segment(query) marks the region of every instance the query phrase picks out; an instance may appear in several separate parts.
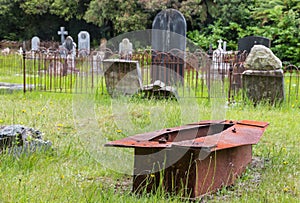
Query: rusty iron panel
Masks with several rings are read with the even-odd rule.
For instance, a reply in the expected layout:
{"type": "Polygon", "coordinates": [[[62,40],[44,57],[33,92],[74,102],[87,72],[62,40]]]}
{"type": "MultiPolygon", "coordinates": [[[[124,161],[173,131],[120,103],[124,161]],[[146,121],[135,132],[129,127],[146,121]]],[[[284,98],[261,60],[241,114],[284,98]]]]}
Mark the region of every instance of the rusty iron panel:
{"type": "Polygon", "coordinates": [[[158,187],[162,187],[166,192],[179,195],[185,198],[194,199],[208,193],[214,192],[224,186],[232,185],[239,176],[241,176],[245,169],[252,159],[252,145],[257,143],[268,125],[268,122],[251,121],[247,120],[237,121],[203,121],[182,126],[141,134],[110,142],[105,146],[126,147],[130,147],[135,149],[134,164],[133,186],[132,191],[135,193],[154,192],[158,187]]]}
{"type": "Polygon", "coordinates": [[[252,159],[252,145],[248,145],[216,151],[212,153],[203,160],[199,159],[200,151],[199,149],[186,149],[173,147],[172,150],[164,150],[160,154],[158,148],[135,148],[135,158],[134,167],[133,186],[132,191],[137,194],[147,192],[149,193],[155,191],[158,187],[162,187],[167,192],[191,199],[196,198],[208,193],[214,192],[224,186],[232,185],[238,177],[242,175],[243,172],[252,159]],[[168,166],[162,172],[161,170],[164,166],[168,166]]]}
{"type": "Polygon", "coordinates": [[[135,148],[140,147],[163,148],[168,148],[173,146],[177,146],[199,148],[212,148],[216,150],[224,149],[234,147],[251,144],[256,144],[259,140],[268,125],[268,122],[251,121],[247,120],[237,121],[230,121],[227,120],[223,121],[206,121],[190,124],[183,126],[165,129],[157,131],[140,134],[133,136],[127,137],[123,139],[110,142],[106,144],[106,146],[127,147],[135,148]]]}

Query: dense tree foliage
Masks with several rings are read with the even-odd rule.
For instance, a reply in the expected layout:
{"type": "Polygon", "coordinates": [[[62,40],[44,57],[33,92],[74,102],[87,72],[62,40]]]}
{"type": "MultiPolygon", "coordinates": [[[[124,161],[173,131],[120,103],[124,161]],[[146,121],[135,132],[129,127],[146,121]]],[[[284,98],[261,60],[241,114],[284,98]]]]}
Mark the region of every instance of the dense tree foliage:
{"type": "Polygon", "coordinates": [[[272,49],[282,60],[286,60],[295,63],[299,63],[300,49],[300,0],[194,0],[130,0],[126,1],[118,0],[75,0],[71,1],[63,0],[0,0],[0,39],[20,40],[28,40],[34,35],[38,35],[44,40],[60,40],[57,31],[60,26],[64,26],[75,39],[78,32],[83,29],[91,32],[91,37],[95,40],[94,44],[98,44],[101,37],[110,38],[122,33],[137,30],[141,30],[151,28],[152,22],[156,14],[163,9],[170,8],[178,9],[186,18],[188,27],[188,37],[204,49],[208,49],[209,45],[217,46],[216,41],[221,38],[227,41],[228,49],[237,50],[237,40],[241,37],[249,35],[256,35],[268,37],[272,40],[272,49]]]}
{"type": "Polygon", "coordinates": [[[218,0],[217,6],[219,12],[215,17],[213,23],[209,25],[203,30],[198,30],[190,31],[188,35],[192,39],[200,46],[207,49],[212,42],[215,48],[217,45],[216,41],[221,38],[227,41],[230,49],[235,50],[237,49],[237,40],[242,37],[252,35],[263,36],[271,39],[272,43],[271,48],[274,52],[281,60],[290,62],[299,66],[300,62],[300,0],[272,0],[268,1],[260,0],[218,0]]]}

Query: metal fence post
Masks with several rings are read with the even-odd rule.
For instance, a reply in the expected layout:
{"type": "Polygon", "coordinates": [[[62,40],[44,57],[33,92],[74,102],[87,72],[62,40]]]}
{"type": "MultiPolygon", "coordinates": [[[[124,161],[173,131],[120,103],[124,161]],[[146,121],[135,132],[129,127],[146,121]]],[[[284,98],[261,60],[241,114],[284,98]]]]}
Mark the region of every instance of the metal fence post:
{"type": "Polygon", "coordinates": [[[26,51],[24,46],[23,51],[23,55],[22,53],[23,57],[23,92],[26,93],[26,66],[25,61],[26,63],[25,59],[26,61],[26,51]]]}

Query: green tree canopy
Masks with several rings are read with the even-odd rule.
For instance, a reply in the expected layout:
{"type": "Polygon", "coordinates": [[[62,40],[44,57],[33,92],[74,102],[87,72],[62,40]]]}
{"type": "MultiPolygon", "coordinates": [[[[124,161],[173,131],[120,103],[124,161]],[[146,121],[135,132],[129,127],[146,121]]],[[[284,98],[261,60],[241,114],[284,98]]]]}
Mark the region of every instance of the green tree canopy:
{"type": "Polygon", "coordinates": [[[211,43],[215,46],[217,45],[217,40],[221,38],[227,42],[228,49],[237,50],[237,42],[239,38],[250,35],[257,35],[270,38],[272,42],[272,49],[279,58],[295,63],[299,63],[300,47],[300,39],[299,35],[300,31],[300,0],[294,0],[183,0],[130,0],[126,1],[116,0],[75,0],[71,1],[63,0],[0,0],[0,39],[22,40],[29,39],[34,35],[38,35],[46,39],[58,39],[57,32],[60,26],[65,26],[69,33],[73,36],[83,29],[94,33],[98,44],[99,40],[103,37],[110,38],[122,33],[137,30],[143,30],[151,27],[155,15],[163,9],[172,8],[179,10],[185,17],[188,25],[188,36],[197,44],[202,48],[207,49],[211,43]]]}

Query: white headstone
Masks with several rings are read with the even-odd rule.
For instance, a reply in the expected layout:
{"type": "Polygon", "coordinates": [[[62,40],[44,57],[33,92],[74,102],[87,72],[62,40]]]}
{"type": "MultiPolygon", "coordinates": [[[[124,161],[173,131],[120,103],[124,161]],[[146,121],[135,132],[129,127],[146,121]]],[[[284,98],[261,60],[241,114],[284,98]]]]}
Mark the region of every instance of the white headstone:
{"type": "Polygon", "coordinates": [[[34,36],[31,41],[31,50],[33,51],[37,51],[38,50],[40,45],[40,41],[39,37],[35,36],[34,36]]]}
{"type": "Polygon", "coordinates": [[[86,31],[81,31],[78,35],[78,52],[80,53],[82,52],[88,54],[90,53],[90,34],[86,31]]]}
{"type": "Polygon", "coordinates": [[[132,56],[133,47],[132,49],[132,44],[129,40],[128,38],[124,38],[120,44],[119,45],[119,53],[122,59],[130,59],[131,54],[132,56]]]}

